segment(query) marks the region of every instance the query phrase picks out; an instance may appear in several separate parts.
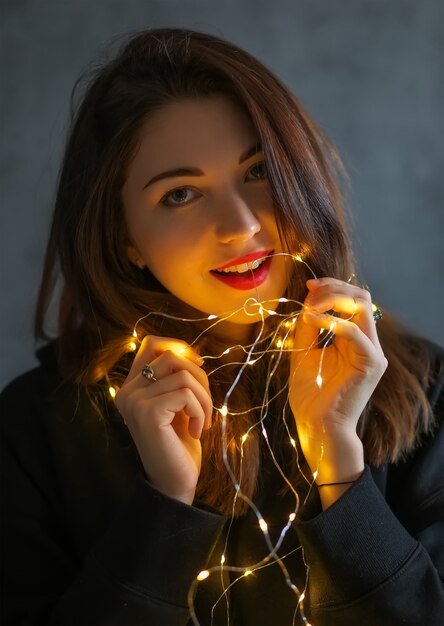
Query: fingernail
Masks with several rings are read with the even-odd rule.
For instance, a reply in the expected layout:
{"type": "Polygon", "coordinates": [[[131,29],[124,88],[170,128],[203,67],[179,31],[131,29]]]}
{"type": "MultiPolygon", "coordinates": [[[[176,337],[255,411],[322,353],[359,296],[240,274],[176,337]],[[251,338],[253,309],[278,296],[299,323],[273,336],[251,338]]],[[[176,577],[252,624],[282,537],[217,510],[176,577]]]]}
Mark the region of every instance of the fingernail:
{"type": "Polygon", "coordinates": [[[309,278],[305,283],[309,289],[312,287],[317,287],[321,281],[317,278],[309,278]]]}

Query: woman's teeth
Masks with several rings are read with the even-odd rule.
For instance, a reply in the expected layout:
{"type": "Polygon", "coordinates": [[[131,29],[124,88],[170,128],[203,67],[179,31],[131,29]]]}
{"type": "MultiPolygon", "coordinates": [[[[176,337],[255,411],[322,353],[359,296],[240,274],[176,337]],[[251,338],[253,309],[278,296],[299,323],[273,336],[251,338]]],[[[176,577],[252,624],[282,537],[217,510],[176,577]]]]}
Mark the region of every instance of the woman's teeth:
{"type": "Polygon", "coordinates": [[[228,267],[220,270],[215,270],[223,273],[234,273],[232,272],[240,273],[244,273],[250,270],[255,270],[265,261],[267,257],[263,257],[263,258],[250,262],[239,265],[233,266],[228,267]]]}

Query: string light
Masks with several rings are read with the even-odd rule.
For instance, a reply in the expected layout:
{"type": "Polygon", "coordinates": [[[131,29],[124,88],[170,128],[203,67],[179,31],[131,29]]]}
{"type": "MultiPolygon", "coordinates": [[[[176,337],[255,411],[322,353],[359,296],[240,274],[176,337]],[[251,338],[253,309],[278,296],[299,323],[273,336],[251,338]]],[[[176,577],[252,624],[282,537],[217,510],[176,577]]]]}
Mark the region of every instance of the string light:
{"type": "MultiPolygon", "coordinates": [[[[255,513],[265,542],[268,548],[268,553],[260,562],[250,564],[248,568],[225,564],[225,549],[220,558],[220,565],[200,571],[189,591],[188,600],[192,620],[195,625],[201,626],[194,611],[194,600],[195,586],[206,579],[214,572],[228,571],[239,575],[231,582],[229,587],[242,577],[247,577],[261,569],[275,563],[279,566],[286,582],[297,598],[297,609],[305,626],[311,626],[304,613],[305,590],[300,593],[296,585],[292,582],[282,557],[278,555],[278,550],[288,529],[296,519],[299,505],[299,497],[280,466],[271,449],[264,421],[268,412],[268,405],[275,399],[269,397],[269,383],[280,362],[283,351],[293,351],[292,337],[291,333],[304,304],[284,297],[261,302],[257,289],[257,298],[248,298],[239,309],[225,313],[211,314],[201,319],[189,320],[160,312],[151,311],[136,322],[132,336],[138,341],[137,325],[143,320],[156,315],[179,321],[187,322],[208,321],[213,322],[195,338],[191,345],[196,344],[202,335],[211,328],[242,311],[249,316],[261,316],[261,328],[254,342],[248,346],[232,346],[225,349],[220,356],[208,355],[204,359],[217,359],[230,353],[231,349],[242,350],[247,356],[240,364],[240,368],[224,399],[222,406],[217,410],[222,417],[221,428],[223,447],[223,460],[227,471],[232,481],[236,499],[241,498],[255,513]],[[282,529],[275,544],[271,541],[268,531],[268,525],[254,503],[242,492],[240,476],[242,472],[243,448],[248,439],[250,430],[258,426],[268,447],[274,464],[294,493],[296,500],[295,510],[288,515],[288,521],[282,529]],[[241,442],[239,476],[236,476],[229,462],[226,437],[227,417],[235,419],[238,414],[228,409],[230,396],[247,366],[251,366],[269,352],[269,366],[263,405],[248,410],[260,410],[260,420],[239,438],[241,442]],[[268,336],[264,336],[265,326],[264,313],[277,318],[268,336]],[[295,309],[289,313],[284,313],[275,308],[278,303],[291,303],[295,309]],[[256,353],[256,345],[265,340],[269,341],[268,347],[256,353]]],[[[315,380],[320,390],[325,382],[322,373],[324,354],[330,343],[328,335],[333,335],[338,321],[333,321],[328,330],[320,328],[319,335],[325,335],[320,353],[318,371],[315,380]]],[[[304,260],[303,254],[278,253],[272,256],[282,256],[305,265],[313,277],[317,278],[313,271],[304,260]]],[[[289,442],[295,450],[296,458],[298,454],[297,442],[291,435],[284,418],[289,442]]],[[[306,352],[319,346],[316,340],[311,346],[296,349],[306,352]]],[[[219,369],[233,364],[222,361],[221,365],[207,374],[210,376],[219,369]]],[[[134,352],[137,348],[137,342],[131,341],[128,348],[134,352]]],[[[109,390],[110,397],[114,398],[117,390],[110,385],[109,390]]],[[[311,482],[304,476],[310,487],[317,478],[317,469],[311,482]]],[[[278,391],[274,397],[288,390],[288,386],[278,391]]],[[[187,348],[180,347],[175,352],[183,353],[187,348]]],[[[353,313],[359,309],[354,301],[353,313]]],[[[372,303],[372,312],[379,309],[372,303]]],[[[321,461],[322,459],[323,444],[321,440],[321,461]]],[[[226,537],[226,546],[229,539],[229,531],[226,537]]],[[[224,588],[223,597],[229,588],[224,588]]]]}
{"type": "Polygon", "coordinates": [[[259,525],[263,533],[268,531],[268,526],[264,519],[262,517],[259,521],[259,525]]]}
{"type": "Polygon", "coordinates": [[[116,389],[112,386],[110,386],[108,390],[111,397],[112,398],[114,399],[116,395],[116,389]]]}

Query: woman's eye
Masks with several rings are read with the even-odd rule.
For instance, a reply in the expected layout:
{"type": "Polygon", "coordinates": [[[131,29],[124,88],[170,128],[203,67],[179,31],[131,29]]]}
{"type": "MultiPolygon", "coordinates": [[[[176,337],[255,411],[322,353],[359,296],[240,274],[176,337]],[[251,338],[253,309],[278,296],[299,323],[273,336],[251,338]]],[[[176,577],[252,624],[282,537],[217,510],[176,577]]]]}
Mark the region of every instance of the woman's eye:
{"type": "Polygon", "coordinates": [[[253,178],[256,179],[262,179],[267,177],[267,170],[266,165],[264,161],[263,161],[256,164],[251,168],[250,167],[249,173],[252,174],[253,178]]]}
{"type": "MultiPolygon", "coordinates": [[[[184,187],[182,188],[177,188],[169,192],[161,199],[161,203],[166,206],[182,206],[187,204],[195,198],[189,196],[192,192],[192,190],[188,188],[184,187]]],[[[196,194],[198,192],[193,192],[196,194]]]]}

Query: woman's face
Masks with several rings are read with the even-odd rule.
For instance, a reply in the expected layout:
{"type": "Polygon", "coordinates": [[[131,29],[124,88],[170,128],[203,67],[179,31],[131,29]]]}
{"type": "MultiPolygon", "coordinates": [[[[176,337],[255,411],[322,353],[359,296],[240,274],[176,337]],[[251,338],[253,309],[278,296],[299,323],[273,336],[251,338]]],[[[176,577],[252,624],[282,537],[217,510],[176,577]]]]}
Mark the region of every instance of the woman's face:
{"type": "MultiPolygon", "coordinates": [[[[222,96],[178,100],[166,106],[151,117],[142,130],[139,149],[128,170],[128,176],[122,192],[130,243],[128,250],[130,260],[140,266],[147,266],[166,289],[183,301],[207,315],[227,314],[241,307],[247,299],[253,297],[262,301],[277,299],[283,295],[287,282],[284,256],[268,259],[251,272],[243,263],[257,261],[282,249],[275,220],[270,188],[256,132],[248,118],[236,104],[222,96]]],[[[241,311],[224,324],[223,329],[233,339],[240,340],[247,337],[249,330],[248,324],[259,321],[258,307],[249,307],[250,316],[241,311]]],[[[265,306],[273,310],[278,306],[276,301],[265,306]]]]}

